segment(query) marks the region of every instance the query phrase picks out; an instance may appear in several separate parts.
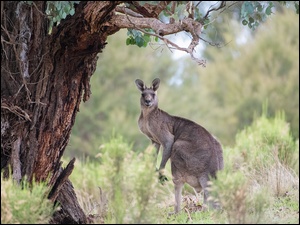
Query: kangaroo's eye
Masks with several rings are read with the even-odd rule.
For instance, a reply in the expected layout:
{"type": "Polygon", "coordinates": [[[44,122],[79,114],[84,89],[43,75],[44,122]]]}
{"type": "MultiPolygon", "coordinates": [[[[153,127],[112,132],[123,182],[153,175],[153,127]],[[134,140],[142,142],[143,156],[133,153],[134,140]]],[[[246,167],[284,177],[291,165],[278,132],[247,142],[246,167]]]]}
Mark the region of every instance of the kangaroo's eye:
{"type": "Polygon", "coordinates": [[[145,95],[145,94],[141,94],[141,95],[144,99],[145,95]]]}
{"type": "Polygon", "coordinates": [[[152,98],[155,98],[155,94],[151,94],[152,98]]]}

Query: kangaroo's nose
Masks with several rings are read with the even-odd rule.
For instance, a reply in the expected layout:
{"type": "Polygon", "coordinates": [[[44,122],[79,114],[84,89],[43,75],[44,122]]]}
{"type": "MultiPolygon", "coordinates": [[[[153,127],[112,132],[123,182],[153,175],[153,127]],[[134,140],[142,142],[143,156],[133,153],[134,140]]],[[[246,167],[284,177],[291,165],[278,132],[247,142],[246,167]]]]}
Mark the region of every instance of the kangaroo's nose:
{"type": "Polygon", "coordinates": [[[148,105],[151,101],[152,100],[145,100],[145,103],[148,105]]]}

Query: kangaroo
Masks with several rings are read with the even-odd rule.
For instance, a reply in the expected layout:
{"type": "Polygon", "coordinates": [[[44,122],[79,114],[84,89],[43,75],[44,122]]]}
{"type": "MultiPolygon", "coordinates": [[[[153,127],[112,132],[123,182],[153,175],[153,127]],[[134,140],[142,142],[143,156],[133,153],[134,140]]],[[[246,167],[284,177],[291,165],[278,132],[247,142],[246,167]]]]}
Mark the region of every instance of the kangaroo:
{"type": "Polygon", "coordinates": [[[223,151],[221,145],[217,139],[213,136],[202,126],[188,119],[176,116],[173,116],[158,108],[158,101],[157,92],[161,79],[157,78],[152,81],[152,86],[147,87],[142,80],[136,78],[135,83],[137,87],[141,92],[140,102],[141,112],[138,121],[139,130],[148,137],[156,148],[158,154],[161,145],[163,149],[162,158],[158,171],[160,179],[165,180],[164,170],[168,160],[170,158],[172,178],[175,189],[175,213],[178,213],[181,209],[182,190],[185,183],[188,183],[197,193],[204,192],[204,204],[207,204],[208,194],[207,186],[210,178],[216,178],[217,171],[223,169],[224,165],[223,160],[223,151]]]}

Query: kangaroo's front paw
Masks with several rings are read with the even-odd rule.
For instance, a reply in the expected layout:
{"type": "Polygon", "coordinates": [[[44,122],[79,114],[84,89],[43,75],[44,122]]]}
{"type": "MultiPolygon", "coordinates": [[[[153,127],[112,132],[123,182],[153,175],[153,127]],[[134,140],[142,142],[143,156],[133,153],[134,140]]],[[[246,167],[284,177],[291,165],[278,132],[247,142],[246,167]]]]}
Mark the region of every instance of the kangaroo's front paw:
{"type": "Polygon", "coordinates": [[[164,170],[160,170],[159,173],[159,181],[163,186],[167,180],[168,182],[168,178],[164,175],[164,170]]]}

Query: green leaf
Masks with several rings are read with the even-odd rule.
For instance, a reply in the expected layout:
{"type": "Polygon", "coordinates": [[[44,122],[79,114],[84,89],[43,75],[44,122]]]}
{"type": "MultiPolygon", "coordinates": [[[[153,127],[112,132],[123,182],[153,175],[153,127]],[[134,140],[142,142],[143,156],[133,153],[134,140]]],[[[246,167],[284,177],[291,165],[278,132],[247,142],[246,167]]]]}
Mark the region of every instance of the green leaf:
{"type": "Polygon", "coordinates": [[[75,13],[75,9],[73,7],[70,11],[70,15],[73,16],[75,13]]]}
{"type": "Polygon", "coordinates": [[[188,14],[186,10],[186,5],[184,4],[180,4],[180,5],[176,7],[174,15],[175,20],[177,18],[180,20],[184,19],[183,18],[188,16],[188,14]]]}
{"type": "Polygon", "coordinates": [[[128,28],[130,29],[127,29],[127,36],[131,35],[131,33],[132,29],[128,28]]]}
{"type": "Polygon", "coordinates": [[[127,38],[126,41],[126,45],[130,45],[130,38],[127,38]]]}
{"type": "Polygon", "coordinates": [[[61,8],[61,6],[62,2],[60,1],[55,1],[54,4],[57,10],[59,11],[61,8]]]}
{"type": "Polygon", "coordinates": [[[130,43],[131,45],[135,45],[136,43],[135,39],[132,37],[130,37],[130,43]]]}
{"type": "Polygon", "coordinates": [[[149,41],[151,40],[149,35],[144,35],[144,37],[143,38],[145,43],[151,42],[149,41]]]}
{"type": "Polygon", "coordinates": [[[263,7],[260,3],[257,7],[257,9],[260,13],[261,12],[263,11],[263,7]]]}
{"type": "Polygon", "coordinates": [[[265,11],[267,15],[271,15],[272,11],[273,4],[271,1],[268,7],[267,7],[265,11]]]}
{"type": "Polygon", "coordinates": [[[65,19],[67,15],[64,11],[61,16],[61,18],[65,19]]]}
{"type": "Polygon", "coordinates": [[[132,34],[134,37],[138,35],[138,31],[133,29],[132,32],[132,34]]]}
{"type": "Polygon", "coordinates": [[[299,14],[299,2],[298,5],[296,1],[294,4],[296,11],[297,14],[299,14]]]}
{"type": "Polygon", "coordinates": [[[241,12],[242,16],[242,17],[246,17],[248,15],[253,13],[254,11],[254,7],[252,3],[248,1],[245,1],[242,6],[241,12]]]}
{"type": "Polygon", "coordinates": [[[68,4],[64,7],[64,11],[67,13],[69,13],[71,9],[71,6],[72,5],[68,4]]]}
{"type": "Polygon", "coordinates": [[[258,21],[262,21],[263,20],[260,14],[256,14],[256,20],[258,21]]]}
{"type": "Polygon", "coordinates": [[[249,17],[249,23],[252,23],[250,24],[254,23],[254,19],[251,17],[249,17]]]}
{"type": "Polygon", "coordinates": [[[23,1],[29,5],[32,5],[33,1],[23,1]]]}
{"type": "Polygon", "coordinates": [[[57,15],[56,17],[56,21],[59,22],[60,22],[61,18],[60,15],[57,15]]]}
{"type": "Polygon", "coordinates": [[[195,8],[194,15],[195,20],[198,21],[200,20],[202,16],[201,13],[198,8],[195,8]]]}
{"type": "Polygon", "coordinates": [[[244,19],[242,22],[243,25],[247,25],[248,23],[248,21],[244,19]]]}
{"type": "Polygon", "coordinates": [[[139,36],[138,35],[135,39],[137,46],[142,47],[144,45],[144,41],[143,38],[142,38],[139,36]]]}

